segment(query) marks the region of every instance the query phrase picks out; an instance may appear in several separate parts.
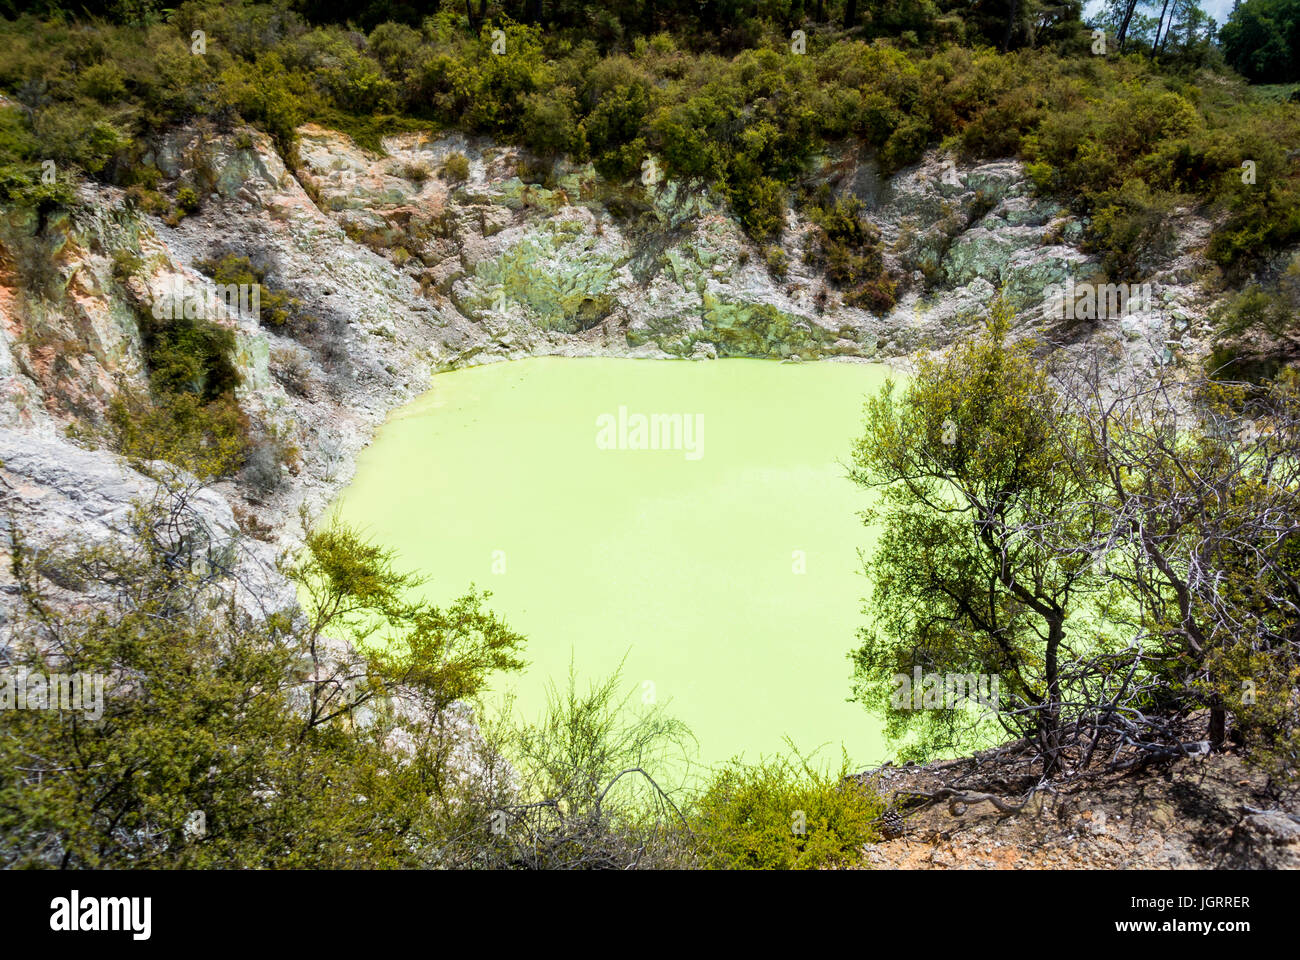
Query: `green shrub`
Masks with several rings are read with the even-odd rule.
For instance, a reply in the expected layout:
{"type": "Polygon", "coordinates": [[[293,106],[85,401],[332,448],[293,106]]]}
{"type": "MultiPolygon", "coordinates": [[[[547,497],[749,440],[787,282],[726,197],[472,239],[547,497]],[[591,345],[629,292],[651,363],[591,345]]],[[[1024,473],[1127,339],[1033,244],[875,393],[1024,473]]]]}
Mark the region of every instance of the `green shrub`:
{"type": "Polygon", "coordinates": [[[155,316],[153,311],[142,305],[136,309],[149,385],[148,396],[124,386],[111,401],[107,416],[111,444],[123,455],[138,461],[164,460],[179,466],[204,479],[231,475],[243,466],[249,446],[250,422],[234,397],[241,378],[233,359],[236,342],[234,331],[206,317],[188,317],[183,307],[172,310],[172,318],[155,316]]]}
{"type": "Polygon", "coordinates": [[[115,64],[110,62],[100,62],[92,65],[85,70],[81,77],[80,88],[85,94],[103,103],[109,103],[126,97],[125,73],[115,64]]]}
{"type": "Polygon", "coordinates": [[[566,154],[583,154],[588,146],[580,141],[577,120],[576,94],[572,87],[564,86],[544,91],[530,93],[524,98],[522,130],[525,143],[542,157],[551,158],[566,154]]]}
{"type": "Polygon", "coordinates": [[[282,328],[292,323],[301,326],[309,325],[313,319],[304,312],[302,302],[285,291],[267,284],[264,272],[256,268],[248,258],[234,254],[229,254],[219,259],[212,259],[196,262],[196,268],[208,275],[219,285],[258,286],[259,306],[259,321],[275,328],[282,328]]]}
{"type": "Polygon", "coordinates": [[[892,172],[920,159],[928,144],[934,131],[926,119],[913,115],[905,117],[889,136],[881,150],[881,161],[886,172],[892,172]]]}
{"type": "Polygon", "coordinates": [[[583,129],[596,169],[610,180],[625,180],[639,171],[646,152],[642,124],[651,110],[652,93],[649,81],[629,62],[617,58],[601,65],[593,82],[598,86],[610,85],[600,93],[595,106],[584,122],[583,129]]]}
{"type": "Polygon", "coordinates": [[[827,199],[809,205],[809,214],[816,228],[809,237],[804,259],[823,268],[831,282],[845,290],[845,302],[852,306],[861,306],[879,313],[887,312],[896,302],[895,285],[885,269],[879,232],[863,215],[861,202],[855,197],[837,199],[832,203],[827,199]]]}
{"type": "Polygon", "coordinates": [[[113,250],[111,257],[112,263],[112,276],[120,283],[124,283],[141,272],[144,266],[144,260],[135,252],[123,247],[119,247],[113,250]]]}
{"type": "Polygon", "coordinates": [[[764,249],[764,260],[771,275],[778,280],[784,280],[788,273],[788,256],[779,245],[773,244],[764,249]]]}
{"type": "Polygon", "coordinates": [[[1091,226],[1085,245],[1086,249],[1101,256],[1102,267],[1107,276],[1126,281],[1134,280],[1147,275],[1171,252],[1175,234],[1169,227],[1177,196],[1168,192],[1153,192],[1141,180],[1129,179],[1118,189],[1105,191],[1097,195],[1091,226]]]}
{"type": "Polygon", "coordinates": [[[398,169],[398,175],[418,185],[423,183],[429,179],[432,174],[430,169],[427,164],[420,162],[404,163],[398,169]]]}
{"type": "Polygon", "coordinates": [[[709,866],[722,869],[815,869],[858,864],[863,846],[879,838],[874,822],[884,810],[880,798],[849,779],[847,758],[838,775],[822,773],[796,754],[795,758],[780,758],[750,765],[733,762],[714,776],[692,813],[691,825],[700,842],[702,859],[709,866]]]}
{"type": "Polygon", "coordinates": [[[439,174],[443,179],[454,183],[466,180],[470,172],[470,166],[468,158],[461,152],[451,152],[444,158],[439,170],[439,174]]]}
{"type": "Polygon", "coordinates": [[[145,359],[152,387],[156,393],[165,395],[189,393],[207,401],[216,399],[232,391],[239,382],[239,376],[231,359],[236,343],[233,331],[210,319],[185,317],[183,310],[177,309],[175,319],[160,319],[147,312],[141,315],[141,328],[145,359]]]}
{"type": "Polygon", "coordinates": [[[276,52],[267,52],[254,63],[242,60],[235,61],[222,73],[216,100],[220,108],[236,111],[245,120],[258,126],[270,134],[280,152],[291,162],[296,159],[297,128],[304,120],[307,112],[303,102],[311,99],[305,80],[288,70],[276,52]]]}
{"type": "Polygon", "coordinates": [[[1272,289],[1253,282],[1216,305],[1210,314],[1215,330],[1215,343],[1207,364],[1208,371],[1215,376],[1228,379],[1244,379],[1258,382],[1275,377],[1284,366],[1300,361],[1300,351],[1292,334],[1297,313],[1300,309],[1300,263],[1293,262],[1282,274],[1272,289]]]}
{"type": "Polygon", "coordinates": [[[139,184],[134,184],[126,190],[126,199],[128,203],[150,214],[161,216],[168,215],[173,208],[167,198],[156,190],[139,184]]]}
{"type": "Polygon", "coordinates": [[[651,123],[656,148],[666,161],[671,172],[679,177],[718,180],[722,176],[724,143],[721,139],[719,127],[726,118],[726,113],[712,98],[701,95],[692,98],[684,103],[661,108],[651,123]]]}
{"type": "Polygon", "coordinates": [[[738,218],[750,236],[762,242],[774,240],[781,235],[784,225],[785,206],[784,191],[781,184],[772,178],[759,175],[755,172],[751,179],[737,170],[730,175],[734,185],[728,189],[728,198],[738,218]]]}
{"type": "Polygon", "coordinates": [[[139,462],[164,461],[183,468],[201,479],[220,478],[234,474],[244,465],[248,443],[248,419],[230,394],[206,403],[193,393],[165,395],[155,399],[144,398],[127,391],[120,391],[111,402],[107,413],[114,449],[124,456],[139,462]]]}
{"type": "Polygon", "coordinates": [[[638,688],[626,688],[619,671],[581,688],[571,663],[567,683],[548,683],[545,706],[536,720],[525,724],[512,717],[495,732],[523,788],[507,813],[506,836],[520,865],[534,869],[624,869],[633,864],[680,867],[691,862],[690,842],[679,807],[683,791],[677,784],[686,774],[693,738],[688,729],[661,706],[643,706],[632,699],[638,688]]]}
{"type": "Polygon", "coordinates": [[[42,166],[22,164],[0,164],[0,201],[48,213],[58,208],[71,206],[75,199],[75,192],[67,176],[56,178],[53,183],[44,182],[42,166]]]}
{"type": "Polygon", "coordinates": [[[179,188],[176,195],[176,207],[182,214],[187,215],[193,214],[199,209],[200,203],[198,193],[193,187],[187,185],[179,188]]]}
{"type": "Polygon", "coordinates": [[[444,712],[453,700],[473,700],[498,672],[516,670],[524,639],[482,606],[484,597],[472,590],[443,609],[405,599],[418,580],[395,571],[392,554],[337,525],[311,531],[290,573],[311,603],[255,618],[224,597],[242,549],[208,532],[183,491],[166,490],[128,515],[126,542],[61,546],[55,555],[36,555],[15,536],[15,608],[6,626],[16,638],[5,664],[23,673],[77,672],[105,677],[99,715],[89,719],[56,710],[0,710],[0,868],[402,868],[506,865],[512,851],[491,832],[491,814],[509,799],[497,776],[465,776],[465,769],[501,770],[501,758],[465,740],[444,712]],[[99,603],[66,605],[51,596],[43,571],[72,570],[99,603]],[[323,652],[322,635],[364,637],[378,631],[385,639],[341,662],[323,652]],[[203,813],[204,830],[197,836],[186,828],[196,810],[203,813]],[[400,695],[402,710],[386,709],[400,695]]]}

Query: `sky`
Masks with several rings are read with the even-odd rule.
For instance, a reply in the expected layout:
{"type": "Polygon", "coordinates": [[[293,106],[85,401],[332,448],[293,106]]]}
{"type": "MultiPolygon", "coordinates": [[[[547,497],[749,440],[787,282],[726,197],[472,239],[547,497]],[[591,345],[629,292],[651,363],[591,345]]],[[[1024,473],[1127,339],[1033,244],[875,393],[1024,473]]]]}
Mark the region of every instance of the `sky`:
{"type": "MultiPolygon", "coordinates": [[[[1214,18],[1220,26],[1225,22],[1233,5],[1233,0],[1201,0],[1200,6],[1207,13],[1214,18]]],[[[1085,5],[1085,17],[1092,15],[1104,7],[1104,0],[1086,0],[1085,5]]]]}

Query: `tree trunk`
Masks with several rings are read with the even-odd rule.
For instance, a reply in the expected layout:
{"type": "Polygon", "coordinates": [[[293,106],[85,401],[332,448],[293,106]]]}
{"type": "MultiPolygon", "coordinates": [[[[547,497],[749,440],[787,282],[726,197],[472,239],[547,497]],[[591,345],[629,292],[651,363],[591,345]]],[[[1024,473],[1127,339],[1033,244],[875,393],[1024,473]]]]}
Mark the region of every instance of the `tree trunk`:
{"type": "Polygon", "coordinates": [[[487,0],[479,0],[477,15],[473,8],[473,0],[465,0],[465,8],[471,31],[477,34],[481,25],[484,21],[486,17],[487,7],[487,0]]]}
{"type": "Polygon", "coordinates": [[[1121,53],[1123,50],[1128,28],[1138,0],[1128,0],[1123,18],[1118,32],[1117,42],[1121,53]]]}
{"type": "Polygon", "coordinates": [[[1226,711],[1219,699],[1215,697],[1211,702],[1208,738],[1211,752],[1220,752],[1226,741],[1226,711]]]}
{"type": "Polygon", "coordinates": [[[1042,711],[1039,718],[1039,735],[1044,757],[1044,776],[1052,776],[1061,769],[1059,715],[1060,707],[1059,672],[1058,654],[1060,645],[1064,637],[1064,616],[1053,616],[1049,623],[1049,632],[1045,654],[1045,669],[1046,691],[1042,711]]]}
{"type": "Polygon", "coordinates": [[[857,0],[847,0],[845,9],[844,20],[844,29],[851,29],[856,25],[857,17],[857,0]]]}
{"type": "Polygon", "coordinates": [[[1161,45],[1161,31],[1164,26],[1164,20],[1169,4],[1169,0],[1164,1],[1157,24],[1157,29],[1154,41],[1152,47],[1151,55],[1154,60],[1161,45]]]}
{"type": "Polygon", "coordinates": [[[1002,45],[1002,50],[1004,53],[1008,51],[1012,40],[1015,26],[1020,10],[1020,0],[1010,0],[1010,5],[1002,45]]]}

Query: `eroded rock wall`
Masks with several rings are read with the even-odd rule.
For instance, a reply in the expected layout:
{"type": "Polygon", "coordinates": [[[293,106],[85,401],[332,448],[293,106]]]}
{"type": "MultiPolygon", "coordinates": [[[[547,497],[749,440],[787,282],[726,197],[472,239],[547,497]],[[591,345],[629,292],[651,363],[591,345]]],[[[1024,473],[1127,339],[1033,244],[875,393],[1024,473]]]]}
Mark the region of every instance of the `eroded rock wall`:
{"type": "Polygon", "coordinates": [[[888,179],[880,176],[870,155],[849,151],[819,159],[813,176],[837,195],[858,197],[881,235],[886,265],[899,281],[899,302],[883,316],[851,305],[803,255],[812,225],[792,210],[780,246],[788,267],[779,279],[718,198],[702,186],[675,182],[623,185],[606,182],[590,167],[561,162],[543,168],[516,149],[458,135],[407,134],[386,140],[382,154],[363,150],[342,134],[309,125],[301,130],[300,169],[289,172],[264,134],[193,127],[161,137],[149,158],[171,183],[196,189],[201,207],[174,226],[141,211],[116,188],[82,184],[78,208],[37,225],[30,214],[9,213],[0,226],[7,257],[0,280],[0,426],[60,446],[73,463],[117,390],[146,387],[138,317],[172,290],[211,287],[198,263],[228,254],[248,257],[272,287],[297,297],[304,321],[278,328],[248,315],[221,318],[236,333],[241,405],[261,425],[299,450],[297,463],[256,485],[227,480],[214,488],[273,550],[291,547],[300,504],[317,514],[351,475],[356,455],[390,411],[427,389],[439,369],[539,354],[673,358],[888,359],[947,345],[973,333],[989,300],[1002,289],[1018,312],[1016,335],[1034,335],[1073,349],[1103,343],[1118,368],[1143,369],[1197,357],[1203,349],[1209,296],[1198,287],[1205,225],[1188,213],[1173,225],[1175,253],[1153,276],[1150,307],[1113,320],[1062,321],[1048,314],[1047,286],[1097,275],[1098,260],[1080,248],[1083,225],[1052,200],[1035,197],[1018,162],[1002,161],[961,167],[936,154],[888,179]],[[466,176],[443,174],[448,157],[464,156],[466,176]]]}

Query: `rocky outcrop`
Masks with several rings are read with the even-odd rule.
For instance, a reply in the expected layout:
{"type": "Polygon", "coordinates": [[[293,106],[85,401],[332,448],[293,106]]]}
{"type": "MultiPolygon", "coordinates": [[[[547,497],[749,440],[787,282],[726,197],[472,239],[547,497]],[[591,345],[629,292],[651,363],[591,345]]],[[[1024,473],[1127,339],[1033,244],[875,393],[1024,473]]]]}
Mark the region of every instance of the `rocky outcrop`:
{"type": "Polygon", "coordinates": [[[1280,784],[1232,750],[1110,773],[1098,772],[1054,781],[1051,788],[1023,798],[1023,793],[1041,780],[1029,769],[1008,770],[987,751],[971,757],[925,765],[886,766],[861,774],[858,779],[878,790],[899,815],[888,839],[865,848],[865,865],[879,869],[1293,869],[1300,867],[1300,797],[1294,787],[1280,784]],[[970,802],[923,803],[923,798],[965,795],[970,802]]]}
{"type": "Polygon", "coordinates": [[[0,352],[0,425],[46,437],[98,422],[116,390],[145,385],[137,314],[181,284],[198,290],[211,285],[196,264],[230,253],[249,257],[270,285],[297,298],[306,321],[282,329],[243,315],[221,318],[236,331],[241,403],[258,424],[302,452],[295,476],[272,477],[256,491],[226,483],[223,495],[244,498],[287,546],[286,521],[304,501],[317,512],[349,477],[356,454],[390,410],[425,390],[436,370],[536,354],[656,357],[889,358],[948,344],[970,332],[996,290],[1004,290],[1021,317],[1018,331],[1066,344],[1108,342],[1116,363],[1141,369],[1199,352],[1207,299],[1196,287],[1204,225],[1185,216],[1175,257],[1153,278],[1151,306],[1115,320],[1062,322],[1049,315],[1045,289],[1070,277],[1081,283],[1097,272],[1096,260],[1078,249],[1083,225],[1053,201],[1032,196],[1021,166],[1013,160],[958,167],[937,153],[888,179],[880,176],[870,155],[853,150],[819,159],[812,176],[838,195],[859,197],[879,231],[901,299],[885,316],[854,307],[803,257],[811,224],[791,211],[780,247],[787,268],[779,279],[718,198],[704,187],[669,180],[628,186],[606,182],[589,166],[560,161],[545,167],[511,147],[459,135],[407,134],[387,139],[380,154],[361,149],[343,134],[310,125],[301,130],[300,169],[291,173],[262,133],[197,126],[160,137],[149,158],[174,187],[187,185],[202,197],[200,209],[173,227],[127,203],[121,190],[83,185],[76,210],[52,218],[39,238],[29,215],[12,213],[0,225],[5,248],[19,253],[0,286],[4,344],[0,352]]]}
{"type": "MultiPolygon", "coordinates": [[[[937,154],[889,178],[881,177],[870,154],[849,151],[820,158],[812,175],[837,195],[858,197],[881,234],[890,274],[899,279],[900,301],[883,316],[852,306],[803,255],[811,224],[791,211],[779,246],[786,268],[779,278],[717,197],[703,186],[667,180],[623,186],[605,181],[588,165],[538,163],[515,148],[459,135],[401,134],[370,153],[339,133],[312,126],[301,129],[300,168],[290,172],[262,133],[197,126],[160,137],[149,156],[173,190],[186,185],[201,198],[199,209],[173,226],[129,203],[120,189],[82,184],[77,208],[38,225],[31,214],[10,212],[0,223],[6,258],[1,276],[0,426],[77,453],[66,436],[86,436],[123,386],[145,387],[138,315],[176,290],[212,287],[198,264],[230,253],[249,258],[271,287],[297,298],[299,318],[281,327],[236,313],[218,318],[236,334],[240,403],[262,430],[299,451],[292,473],[277,465],[255,485],[229,481],[212,488],[275,549],[293,545],[299,506],[317,514],[351,475],[354,458],[390,411],[427,389],[436,370],[538,354],[708,359],[718,357],[886,359],[951,343],[972,331],[989,299],[1001,288],[1019,311],[1018,335],[1046,336],[1072,349],[1083,343],[1108,342],[1116,364],[1138,369],[1197,355],[1208,300],[1196,287],[1205,225],[1185,214],[1173,258],[1152,277],[1153,303],[1118,320],[1062,322],[1048,314],[1047,286],[1092,277],[1098,263],[1078,247],[1084,226],[1056,203],[1032,195],[1021,167],[1011,160],[958,167],[937,154]]],[[[72,528],[74,519],[51,508],[52,526],[72,528]]],[[[111,458],[95,452],[93,461],[105,470],[111,458]]]]}
{"type": "Polygon", "coordinates": [[[0,425],[50,435],[72,420],[94,421],[124,380],[138,382],[143,373],[138,323],[124,291],[112,277],[111,251],[160,249],[147,225],[104,204],[100,192],[83,188],[82,203],[75,211],[54,213],[38,228],[36,212],[26,209],[9,210],[0,219],[0,243],[7,254],[0,294],[0,395],[0,425]]]}
{"type": "Polygon", "coordinates": [[[1153,306],[1110,323],[1064,325],[1051,315],[1046,291],[1052,284],[1101,280],[1098,260],[1079,250],[1085,225],[1054,201],[1034,196],[1019,162],[1001,161],[960,167],[936,153],[889,179],[880,177],[870,156],[854,152],[821,158],[812,176],[839,195],[860,198],[886,244],[889,272],[900,279],[903,297],[884,317],[850,305],[804,257],[811,223],[792,211],[780,244],[784,275],[775,277],[763,252],[747,239],[718,197],[702,186],[669,181],[627,186],[605,183],[591,167],[559,162],[541,170],[518,150],[464,137],[406,135],[385,140],[385,155],[368,155],[337,133],[308,127],[303,134],[304,176],[315,194],[351,237],[378,250],[424,289],[436,305],[469,319],[485,342],[473,357],[542,353],[656,356],[891,357],[948,343],[976,324],[990,299],[1002,289],[1022,317],[1022,327],[1064,342],[1111,338],[1140,363],[1165,363],[1198,350],[1206,297],[1195,285],[1204,268],[1195,255],[1206,227],[1187,214],[1177,232],[1181,241],[1166,269],[1151,276],[1153,306]],[[447,182],[435,175],[449,155],[465,156],[469,173],[463,181],[447,182]]]}
{"type": "Polygon", "coordinates": [[[186,538],[185,554],[193,563],[227,571],[220,577],[249,615],[260,616],[287,609],[295,603],[295,591],[276,569],[274,553],[265,545],[243,538],[229,502],[215,490],[205,489],[193,479],[165,465],[156,464],[167,482],[155,480],[126,466],[118,457],[104,451],[82,449],[63,440],[0,428],[0,556],[0,589],[6,597],[12,593],[12,533],[18,532],[23,549],[37,561],[45,578],[58,587],[75,590],[79,586],[58,573],[59,558],[72,548],[89,548],[132,539],[136,510],[151,503],[172,502],[170,491],[183,491],[184,509],[167,535],[186,538]]]}

